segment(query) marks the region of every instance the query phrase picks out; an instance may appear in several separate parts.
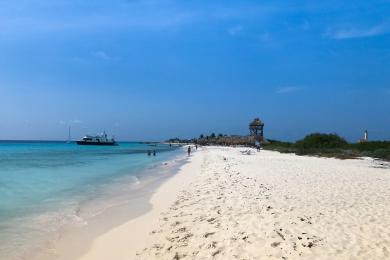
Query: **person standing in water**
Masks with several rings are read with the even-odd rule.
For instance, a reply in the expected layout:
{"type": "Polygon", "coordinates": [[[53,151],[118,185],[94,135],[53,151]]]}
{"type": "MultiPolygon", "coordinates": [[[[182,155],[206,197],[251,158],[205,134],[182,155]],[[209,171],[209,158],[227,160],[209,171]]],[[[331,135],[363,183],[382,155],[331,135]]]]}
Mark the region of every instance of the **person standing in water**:
{"type": "Polygon", "coordinates": [[[191,152],[191,146],[188,146],[187,153],[188,151],[188,156],[190,156],[191,152]]]}
{"type": "Polygon", "coordinates": [[[153,153],[153,156],[156,156],[156,151],[154,149],[153,153]]]}

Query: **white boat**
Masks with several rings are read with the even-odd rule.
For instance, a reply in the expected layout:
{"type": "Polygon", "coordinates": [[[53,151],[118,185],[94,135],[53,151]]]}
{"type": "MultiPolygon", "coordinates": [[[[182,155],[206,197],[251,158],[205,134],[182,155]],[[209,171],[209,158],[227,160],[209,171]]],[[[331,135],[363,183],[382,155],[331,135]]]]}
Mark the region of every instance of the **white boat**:
{"type": "Polygon", "coordinates": [[[77,141],[77,144],[80,145],[117,145],[116,141],[115,141],[114,137],[110,138],[108,138],[106,133],[104,131],[104,133],[99,135],[93,136],[87,135],[82,138],[82,140],[77,141]]]}

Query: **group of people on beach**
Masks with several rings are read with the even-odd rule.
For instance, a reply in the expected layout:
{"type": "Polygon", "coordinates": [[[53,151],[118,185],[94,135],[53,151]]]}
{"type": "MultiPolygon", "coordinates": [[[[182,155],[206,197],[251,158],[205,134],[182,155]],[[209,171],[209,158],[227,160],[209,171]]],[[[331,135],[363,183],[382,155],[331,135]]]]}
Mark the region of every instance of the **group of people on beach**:
{"type": "MultiPolygon", "coordinates": [[[[262,151],[261,150],[261,143],[258,141],[256,141],[255,144],[255,146],[258,152],[262,151]]],[[[188,156],[190,156],[192,151],[192,147],[193,146],[189,145],[188,144],[187,151],[188,156]]],[[[198,149],[198,145],[196,143],[195,147],[196,151],[198,149]]],[[[154,157],[156,155],[156,151],[154,149],[153,154],[154,157]]],[[[150,156],[151,155],[151,151],[148,151],[148,155],[150,156]]],[[[171,144],[170,145],[171,147],[171,144]]]]}
{"type": "MultiPolygon", "coordinates": [[[[149,156],[154,155],[152,156],[156,156],[156,150],[150,151],[152,150],[148,150],[147,155],[149,156]]],[[[188,156],[190,156],[192,151],[191,146],[190,144],[187,149],[188,156]]],[[[198,145],[195,145],[195,149],[197,150],[198,149],[198,145]]]]}

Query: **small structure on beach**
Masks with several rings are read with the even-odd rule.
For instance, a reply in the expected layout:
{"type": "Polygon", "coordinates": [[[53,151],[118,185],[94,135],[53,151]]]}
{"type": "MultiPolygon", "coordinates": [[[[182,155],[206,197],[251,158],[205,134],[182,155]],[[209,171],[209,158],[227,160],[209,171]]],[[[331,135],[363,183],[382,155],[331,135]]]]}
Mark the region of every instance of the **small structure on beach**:
{"type": "Polygon", "coordinates": [[[238,135],[224,135],[222,134],[216,135],[213,133],[209,136],[205,136],[202,133],[198,139],[194,140],[195,143],[201,145],[212,145],[235,146],[254,146],[258,142],[265,143],[267,142],[264,137],[264,124],[259,118],[255,118],[249,125],[250,135],[244,135],[246,136],[238,135]]]}
{"type": "Polygon", "coordinates": [[[263,141],[264,139],[264,124],[259,118],[255,118],[249,125],[250,135],[254,137],[255,140],[259,141],[263,141]]]}

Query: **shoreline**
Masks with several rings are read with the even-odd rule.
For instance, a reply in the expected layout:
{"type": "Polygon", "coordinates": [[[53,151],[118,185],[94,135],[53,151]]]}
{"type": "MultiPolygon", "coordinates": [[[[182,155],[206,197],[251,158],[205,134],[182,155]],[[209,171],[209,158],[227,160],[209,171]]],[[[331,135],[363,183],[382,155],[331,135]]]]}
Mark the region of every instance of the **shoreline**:
{"type": "Polygon", "coordinates": [[[141,215],[109,230],[105,233],[95,237],[90,246],[85,252],[76,259],[81,260],[100,260],[113,259],[117,260],[132,259],[136,256],[136,252],[146,245],[149,234],[153,231],[153,227],[157,225],[159,219],[159,215],[174,202],[179,192],[194,179],[196,175],[190,173],[198,171],[201,163],[197,152],[188,159],[187,163],[183,164],[175,175],[163,182],[153,193],[149,201],[151,205],[150,210],[141,215]]]}
{"type": "MultiPolygon", "coordinates": [[[[63,260],[76,259],[83,255],[89,248],[96,237],[98,237],[112,229],[125,223],[130,219],[134,219],[145,214],[152,209],[152,205],[148,202],[158,188],[175,176],[182,166],[186,164],[187,159],[184,155],[176,154],[171,158],[157,164],[153,164],[139,173],[138,176],[124,176],[123,179],[117,179],[118,184],[113,183],[103,188],[106,193],[102,198],[95,199],[92,201],[86,201],[87,205],[81,206],[77,222],[70,225],[66,225],[58,232],[58,236],[42,245],[41,249],[33,254],[26,258],[36,260],[63,260]],[[96,203],[103,203],[109,205],[96,215],[89,216],[90,206],[94,207],[96,203]],[[133,183],[133,178],[139,183],[133,183]],[[120,187],[120,191],[115,189],[120,187]],[[88,212],[83,213],[84,209],[88,212]],[[112,191],[115,194],[111,195],[112,191]]],[[[101,204],[96,207],[101,208],[101,204]]],[[[96,210],[92,208],[93,212],[96,210]]]]}

